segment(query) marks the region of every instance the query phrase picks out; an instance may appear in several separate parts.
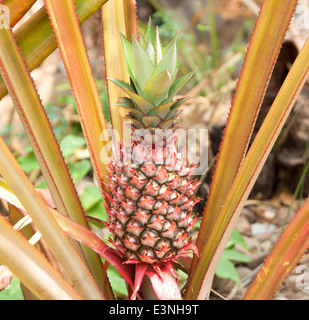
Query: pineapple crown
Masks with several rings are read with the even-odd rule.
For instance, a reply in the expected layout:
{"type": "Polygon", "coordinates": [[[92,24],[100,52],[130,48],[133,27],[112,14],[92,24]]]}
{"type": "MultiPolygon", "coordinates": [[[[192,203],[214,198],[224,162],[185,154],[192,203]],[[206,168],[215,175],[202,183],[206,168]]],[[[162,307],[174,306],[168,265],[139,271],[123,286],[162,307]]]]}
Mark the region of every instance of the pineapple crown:
{"type": "Polygon", "coordinates": [[[121,98],[123,101],[116,105],[126,108],[129,113],[127,117],[131,120],[135,128],[154,128],[158,127],[164,129],[170,128],[177,117],[180,107],[189,97],[185,97],[175,100],[174,98],[191,77],[193,72],[186,75],[177,80],[176,79],[178,68],[178,34],[165,46],[162,45],[159,35],[158,27],[155,29],[149,20],[145,33],[140,35],[139,40],[132,36],[132,44],[126,37],[121,35],[126,66],[130,77],[130,84],[124,82],[119,80],[109,79],[125,91],[129,98],[121,98]]]}

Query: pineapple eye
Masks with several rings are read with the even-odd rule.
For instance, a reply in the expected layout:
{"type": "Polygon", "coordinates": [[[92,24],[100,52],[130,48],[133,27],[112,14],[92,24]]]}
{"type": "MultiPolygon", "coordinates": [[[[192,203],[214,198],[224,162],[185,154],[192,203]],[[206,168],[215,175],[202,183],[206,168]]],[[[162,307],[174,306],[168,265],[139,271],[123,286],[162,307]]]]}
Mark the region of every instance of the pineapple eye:
{"type": "Polygon", "coordinates": [[[162,239],[158,241],[155,246],[155,249],[159,251],[163,250],[165,248],[171,248],[171,241],[170,241],[167,239],[162,239]]]}
{"type": "Polygon", "coordinates": [[[178,188],[179,187],[182,187],[187,185],[188,183],[186,178],[181,178],[179,184],[178,188]]]}
{"type": "Polygon", "coordinates": [[[144,164],[142,168],[141,169],[142,172],[149,178],[155,176],[157,168],[156,167],[154,164],[149,162],[149,163],[144,164]]]}
{"type": "Polygon", "coordinates": [[[137,221],[133,219],[130,219],[127,224],[127,227],[141,227],[141,224],[137,221]]]}
{"type": "Polygon", "coordinates": [[[150,224],[154,222],[155,220],[159,218],[161,221],[164,220],[164,216],[160,215],[156,216],[157,215],[152,215],[150,219],[149,218],[149,222],[150,224]]]}
{"type": "Polygon", "coordinates": [[[125,192],[124,192],[127,197],[128,198],[129,198],[134,201],[135,201],[139,198],[141,193],[140,190],[139,190],[133,186],[128,186],[125,190],[125,192]]]}
{"type": "Polygon", "coordinates": [[[189,216],[188,223],[186,231],[187,233],[191,233],[194,223],[192,223],[193,219],[194,218],[190,217],[189,216]]]}
{"type": "Polygon", "coordinates": [[[172,200],[176,199],[178,195],[176,191],[174,191],[171,195],[170,200],[172,200]]]}
{"type": "Polygon", "coordinates": [[[151,196],[156,196],[160,187],[160,185],[155,181],[151,180],[146,184],[146,188],[144,190],[144,194],[151,196]]]}
{"type": "Polygon", "coordinates": [[[156,201],[154,205],[154,208],[152,209],[156,210],[159,209],[160,205],[161,207],[162,201],[156,201]]]}
{"type": "Polygon", "coordinates": [[[191,169],[187,168],[184,164],[179,171],[178,173],[180,177],[181,176],[182,177],[187,176],[190,170],[191,169]]]}
{"type": "Polygon", "coordinates": [[[181,199],[180,197],[179,204],[181,206],[187,202],[188,201],[188,197],[184,195],[181,199]]]}
{"type": "Polygon", "coordinates": [[[122,187],[118,187],[117,189],[117,193],[121,196],[124,196],[124,193],[122,189],[120,188],[122,187]]]}
{"type": "Polygon", "coordinates": [[[146,229],[141,235],[141,243],[145,246],[149,247],[153,247],[156,242],[159,238],[158,232],[154,230],[146,229]]]}
{"type": "Polygon", "coordinates": [[[129,250],[128,250],[126,254],[127,255],[129,259],[138,260],[140,260],[137,255],[137,254],[129,250]]]}
{"type": "Polygon", "coordinates": [[[164,257],[164,259],[170,259],[175,257],[176,255],[176,250],[172,249],[174,250],[170,250],[169,253],[168,251],[164,257]]]}
{"type": "Polygon", "coordinates": [[[168,182],[174,181],[172,180],[175,178],[175,174],[174,173],[170,173],[168,177],[167,183],[168,182]]]}
{"type": "Polygon", "coordinates": [[[116,237],[115,241],[115,245],[119,248],[123,248],[123,250],[120,251],[124,252],[125,250],[123,247],[123,243],[121,239],[118,237],[116,237]]]}
{"type": "Polygon", "coordinates": [[[180,215],[179,213],[178,224],[177,222],[178,227],[185,228],[187,228],[189,224],[190,218],[189,216],[188,218],[186,212],[182,211],[181,211],[180,215]]]}
{"type": "Polygon", "coordinates": [[[122,216],[126,217],[130,217],[129,216],[126,211],[122,208],[119,209],[119,214],[122,216]]]}
{"type": "Polygon", "coordinates": [[[183,230],[177,230],[173,238],[173,243],[182,242],[180,241],[185,241],[186,237],[187,236],[185,231],[183,230]]]}
{"type": "Polygon", "coordinates": [[[161,184],[166,182],[168,177],[168,173],[167,172],[163,166],[160,166],[158,170],[157,169],[157,174],[154,178],[157,182],[161,184]]]}
{"type": "Polygon", "coordinates": [[[158,230],[156,231],[161,231],[162,229],[162,227],[165,221],[164,216],[160,215],[156,216],[157,215],[152,215],[148,222],[149,224],[148,226],[153,229],[158,230]]]}
{"type": "Polygon", "coordinates": [[[173,241],[173,246],[179,249],[186,245],[188,241],[187,240],[187,235],[185,231],[183,230],[178,230],[175,235],[173,241]]]}
{"type": "Polygon", "coordinates": [[[152,248],[141,247],[141,248],[138,253],[141,255],[146,256],[150,258],[155,258],[155,254],[152,248]]]}
{"type": "Polygon", "coordinates": [[[138,237],[135,236],[129,233],[126,233],[123,238],[124,241],[128,241],[134,244],[139,244],[139,241],[138,237]]]}
{"type": "Polygon", "coordinates": [[[141,239],[145,239],[149,237],[154,238],[158,237],[158,233],[156,231],[148,229],[147,229],[142,233],[141,238],[141,239]]]}
{"type": "Polygon", "coordinates": [[[166,193],[167,187],[166,185],[162,185],[159,191],[159,195],[162,195],[165,191],[166,193]]]}
{"type": "MultiPolygon", "coordinates": [[[[124,170],[124,171],[126,175],[126,176],[130,178],[134,175],[135,171],[130,165],[125,165],[124,170]]],[[[118,173],[120,174],[123,172],[118,173]]]]}
{"type": "Polygon", "coordinates": [[[130,219],[127,224],[126,227],[127,232],[128,232],[133,235],[137,237],[139,237],[140,234],[143,230],[141,223],[140,223],[134,219],[130,219]]]}
{"type": "Polygon", "coordinates": [[[114,176],[110,178],[110,182],[113,187],[116,186],[117,186],[117,176],[114,176]]]}
{"type": "Polygon", "coordinates": [[[146,180],[147,178],[143,173],[139,171],[138,173],[138,177],[137,175],[138,179],[142,180],[146,180]]]}
{"type": "Polygon", "coordinates": [[[170,221],[166,221],[163,226],[162,231],[163,232],[164,232],[168,231],[170,226],[171,226],[171,222],[170,221]]]}
{"type": "Polygon", "coordinates": [[[132,216],[133,218],[141,223],[141,225],[145,225],[150,218],[151,217],[151,213],[149,211],[142,209],[138,208],[132,216]]]}
{"type": "Polygon", "coordinates": [[[169,215],[170,214],[174,212],[175,209],[176,208],[170,205],[168,208],[167,214],[169,215]]]}
{"type": "Polygon", "coordinates": [[[146,197],[142,196],[139,200],[139,206],[144,209],[148,210],[152,210],[153,206],[155,202],[155,201],[153,197],[149,196],[146,197]]]}
{"type": "Polygon", "coordinates": [[[116,222],[116,226],[115,224],[116,228],[117,228],[121,230],[123,230],[123,227],[120,221],[119,220],[116,222]]]}
{"type": "Polygon", "coordinates": [[[183,211],[182,211],[179,213],[178,220],[180,222],[184,219],[186,218],[186,213],[183,211]]]}

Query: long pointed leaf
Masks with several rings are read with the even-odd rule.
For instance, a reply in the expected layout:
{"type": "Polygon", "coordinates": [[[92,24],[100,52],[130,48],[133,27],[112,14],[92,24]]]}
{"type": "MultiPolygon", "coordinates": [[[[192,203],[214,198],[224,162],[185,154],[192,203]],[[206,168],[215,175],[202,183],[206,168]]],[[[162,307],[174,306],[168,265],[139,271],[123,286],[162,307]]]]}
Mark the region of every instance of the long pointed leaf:
{"type": "MultiPolygon", "coordinates": [[[[264,0],[248,49],[243,68],[239,79],[227,124],[219,153],[215,171],[211,185],[210,191],[201,225],[200,232],[197,241],[197,246],[200,252],[202,250],[213,229],[214,223],[226,197],[244,157],[261,103],[280,48],[297,2],[297,0],[264,0]]],[[[191,272],[193,272],[198,260],[195,257],[192,264],[191,272]]]]}
{"type": "Polygon", "coordinates": [[[75,99],[83,130],[90,154],[97,180],[102,185],[103,175],[109,175],[104,161],[111,155],[103,153],[104,147],[109,141],[106,124],[97,88],[93,77],[91,68],[83,38],[76,13],[73,0],[68,1],[56,0],[52,1],[46,0],[45,3],[55,34],[62,57],[70,82],[75,99]],[[103,142],[101,138],[106,141],[103,142]]]}
{"type": "Polygon", "coordinates": [[[0,1],[0,5],[1,3],[9,8],[10,18],[10,22],[9,24],[12,29],[16,24],[28,11],[36,1],[37,0],[2,0],[4,1],[0,1]]]}
{"type": "MultiPolygon", "coordinates": [[[[58,210],[84,226],[88,226],[85,216],[76,191],[60,149],[45,111],[32,79],[18,47],[10,30],[2,29],[0,33],[1,48],[0,49],[0,66],[2,75],[5,80],[19,116],[30,141],[47,183],[55,201],[58,210]]],[[[85,257],[91,269],[96,274],[102,265],[98,256],[86,248],[81,249],[79,243],[73,244],[83,258],[84,253],[85,257]]],[[[101,283],[102,275],[97,283],[101,283]]]]}
{"type": "Polygon", "coordinates": [[[130,298],[131,300],[135,300],[138,292],[141,286],[142,282],[147,270],[148,266],[148,264],[142,263],[135,265],[135,272],[134,285],[132,294],[130,298]]]}
{"type": "Polygon", "coordinates": [[[157,273],[151,269],[147,269],[146,273],[150,280],[152,284],[154,292],[159,300],[182,300],[182,299],[179,287],[176,281],[170,274],[168,270],[165,266],[160,267],[162,268],[156,268],[157,273]]]}
{"type": "Polygon", "coordinates": [[[137,6],[136,0],[123,0],[124,11],[126,28],[126,34],[130,42],[132,42],[132,35],[134,35],[138,40],[139,35],[138,35],[137,6]]]}
{"type": "Polygon", "coordinates": [[[63,197],[67,195],[68,203],[71,203],[71,211],[75,212],[79,209],[81,210],[76,215],[83,214],[79,201],[57,142],[43,106],[27,67],[24,63],[22,56],[10,30],[2,29],[0,32],[1,47],[0,52],[0,66],[2,74],[10,91],[11,96],[23,125],[31,143],[42,170],[53,195],[58,209],[64,214],[68,215],[70,210],[67,208],[66,201],[63,197]],[[71,198],[75,200],[72,204],[71,198]]]}
{"type": "Polygon", "coordinates": [[[309,74],[309,38],[304,47],[299,54],[292,67],[271,108],[250,148],[246,157],[234,181],[223,205],[220,211],[216,222],[213,226],[213,230],[202,252],[194,274],[187,290],[186,299],[197,298],[204,299],[208,296],[214,273],[219,262],[220,257],[231,234],[235,223],[246,200],[284,124],[309,74]]]}
{"type": "MultiPolygon", "coordinates": [[[[19,28],[17,29],[15,34],[19,45],[30,70],[32,71],[35,68],[51,54],[57,47],[57,45],[50,22],[47,15],[45,7],[43,7],[37,12],[19,28]]],[[[82,24],[108,0],[75,0],[76,9],[80,24],[82,24]]],[[[0,100],[7,94],[7,90],[2,78],[0,76],[0,100]]],[[[19,2],[19,0],[15,0],[19,2]]]]}
{"type": "Polygon", "coordinates": [[[0,139],[0,172],[3,177],[22,204],[43,236],[46,242],[57,259],[59,260],[80,296],[86,299],[103,299],[100,291],[85,264],[75,250],[70,241],[52,215],[42,199],[38,194],[29,180],[1,138],[0,139]]]}
{"type": "Polygon", "coordinates": [[[60,273],[49,264],[44,256],[34,247],[29,244],[26,239],[18,232],[13,230],[12,226],[0,215],[0,263],[8,266],[15,276],[17,276],[35,295],[41,299],[53,300],[66,299],[81,299],[78,295],[68,283],[60,274],[60,273]]]}
{"type": "MultiPolygon", "coordinates": [[[[129,264],[123,264],[124,260],[115,252],[115,250],[106,245],[104,241],[102,240],[95,234],[88,229],[82,226],[61,214],[56,210],[50,207],[48,208],[61,227],[64,232],[69,236],[90,248],[101,256],[107,261],[119,270],[120,273],[127,282],[133,287],[133,266],[129,264]]],[[[3,179],[0,179],[0,198],[6,201],[10,204],[14,206],[21,212],[27,212],[23,206],[16,196],[15,196],[10,188],[3,179]]],[[[45,196],[45,203],[47,198],[45,196]]]]}
{"type": "MultiPolygon", "coordinates": [[[[113,79],[119,79],[125,82],[129,82],[129,77],[123,55],[121,54],[122,50],[122,46],[120,34],[126,34],[126,28],[124,18],[124,9],[122,1],[109,1],[102,9],[103,39],[104,47],[105,69],[106,78],[113,79]]],[[[119,108],[115,106],[115,103],[119,102],[119,98],[123,95],[122,91],[116,86],[114,84],[107,81],[107,87],[112,126],[114,130],[118,130],[120,141],[123,137],[123,119],[126,114],[125,110],[119,110],[119,108]]]]}

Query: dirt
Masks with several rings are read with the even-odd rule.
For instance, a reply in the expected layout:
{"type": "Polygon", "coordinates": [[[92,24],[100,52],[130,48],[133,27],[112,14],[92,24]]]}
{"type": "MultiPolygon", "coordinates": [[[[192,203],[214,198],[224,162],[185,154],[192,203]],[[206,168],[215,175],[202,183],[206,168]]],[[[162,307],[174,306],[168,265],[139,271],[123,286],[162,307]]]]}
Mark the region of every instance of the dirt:
{"type": "MultiPolygon", "coordinates": [[[[237,272],[241,280],[240,284],[236,284],[231,280],[226,280],[215,277],[213,285],[214,291],[211,296],[212,299],[222,299],[218,294],[229,300],[237,300],[242,299],[248,287],[262,263],[278,239],[282,230],[282,226],[288,212],[289,208],[287,204],[264,201],[257,201],[251,200],[243,210],[236,224],[236,229],[241,232],[249,248],[247,251],[241,247],[236,247],[239,251],[244,253],[252,259],[249,263],[236,265],[237,272]]],[[[309,252],[302,257],[297,266],[292,272],[275,295],[274,300],[309,300],[309,252]]],[[[295,215],[295,209],[290,214],[290,219],[295,215]]]]}

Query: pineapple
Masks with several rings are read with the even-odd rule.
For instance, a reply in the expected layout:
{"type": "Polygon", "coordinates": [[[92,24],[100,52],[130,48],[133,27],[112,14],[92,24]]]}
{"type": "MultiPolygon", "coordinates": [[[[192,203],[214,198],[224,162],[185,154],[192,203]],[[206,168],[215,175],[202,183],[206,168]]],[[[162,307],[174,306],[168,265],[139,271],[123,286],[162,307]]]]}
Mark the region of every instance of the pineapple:
{"type": "Polygon", "coordinates": [[[126,117],[132,124],[132,140],[129,146],[119,145],[117,154],[111,161],[109,167],[110,192],[109,199],[110,204],[107,209],[109,218],[108,225],[113,234],[113,245],[132,263],[144,262],[150,264],[171,261],[191,250],[198,253],[190,237],[192,228],[197,219],[192,210],[194,205],[199,199],[194,196],[194,191],[198,183],[190,178],[193,165],[188,164],[184,150],[177,150],[177,137],[175,133],[179,125],[174,123],[186,98],[175,99],[176,95],[191,77],[192,72],[176,81],[177,65],[177,54],[178,34],[164,47],[162,46],[157,29],[155,29],[150,21],[144,34],[138,40],[133,36],[132,43],[122,35],[122,40],[126,64],[130,77],[130,85],[119,80],[109,79],[125,91],[128,97],[123,97],[117,105],[126,109],[128,113],[126,117]]]}

